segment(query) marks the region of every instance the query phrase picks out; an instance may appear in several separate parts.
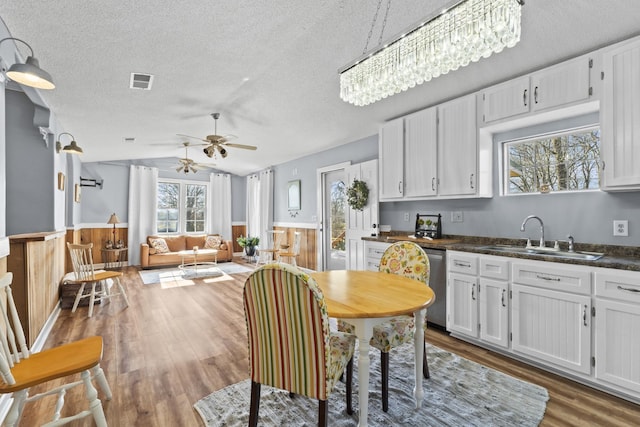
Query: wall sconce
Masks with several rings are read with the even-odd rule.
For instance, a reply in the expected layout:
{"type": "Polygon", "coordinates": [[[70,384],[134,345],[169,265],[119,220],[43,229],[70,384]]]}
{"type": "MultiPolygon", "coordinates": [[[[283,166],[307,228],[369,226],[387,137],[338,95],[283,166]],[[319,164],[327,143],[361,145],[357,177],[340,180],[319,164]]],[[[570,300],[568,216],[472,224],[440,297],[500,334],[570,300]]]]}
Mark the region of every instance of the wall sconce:
{"type": "Polygon", "coordinates": [[[56,152],[60,154],[60,151],[73,154],[82,154],[83,150],[78,146],[73,135],[64,131],[63,133],[59,134],[56,143],[56,152]],[[63,147],[62,149],[62,145],[60,141],[60,137],[65,134],[70,136],[72,140],[70,144],[63,147]]]}
{"type": "Polygon", "coordinates": [[[31,52],[31,55],[27,57],[25,63],[14,63],[5,73],[7,77],[14,81],[23,85],[36,88],[49,90],[55,88],[51,75],[39,67],[39,61],[35,58],[33,50],[29,44],[19,38],[9,37],[0,40],[0,44],[7,40],[13,40],[18,41],[26,45],[31,52]]]}

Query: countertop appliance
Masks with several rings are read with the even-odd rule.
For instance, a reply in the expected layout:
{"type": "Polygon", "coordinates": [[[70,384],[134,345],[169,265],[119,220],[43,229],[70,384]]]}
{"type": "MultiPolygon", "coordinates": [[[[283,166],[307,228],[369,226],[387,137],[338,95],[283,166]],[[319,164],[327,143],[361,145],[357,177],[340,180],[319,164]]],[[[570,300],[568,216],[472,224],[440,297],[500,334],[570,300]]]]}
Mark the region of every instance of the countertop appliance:
{"type": "Polygon", "coordinates": [[[446,329],[446,256],[446,251],[439,249],[423,248],[428,257],[430,265],[430,272],[429,285],[433,290],[436,296],[436,300],[427,310],[427,321],[439,328],[446,329]]]}

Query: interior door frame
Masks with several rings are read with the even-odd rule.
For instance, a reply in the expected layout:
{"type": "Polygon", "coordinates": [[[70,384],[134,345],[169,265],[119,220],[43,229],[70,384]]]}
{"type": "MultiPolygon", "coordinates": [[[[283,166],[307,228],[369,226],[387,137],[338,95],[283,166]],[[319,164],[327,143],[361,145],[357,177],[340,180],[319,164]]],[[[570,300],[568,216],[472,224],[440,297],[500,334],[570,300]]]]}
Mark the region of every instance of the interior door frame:
{"type": "Polygon", "coordinates": [[[317,259],[316,264],[318,271],[325,271],[325,256],[326,251],[324,235],[324,228],[325,217],[324,217],[326,210],[324,204],[325,176],[327,173],[343,169],[345,170],[351,165],[351,161],[350,161],[340,163],[323,167],[317,169],[317,219],[317,248],[320,248],[317,252],[317,259]]]}

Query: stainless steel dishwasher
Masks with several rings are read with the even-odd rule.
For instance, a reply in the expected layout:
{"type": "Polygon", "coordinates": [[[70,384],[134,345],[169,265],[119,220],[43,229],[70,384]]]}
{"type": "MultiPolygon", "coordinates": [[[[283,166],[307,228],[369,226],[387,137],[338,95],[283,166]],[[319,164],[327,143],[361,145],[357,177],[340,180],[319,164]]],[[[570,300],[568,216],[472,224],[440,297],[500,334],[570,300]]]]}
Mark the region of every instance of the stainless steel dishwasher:
{"type": "Polygon", "coordinates": [[[443,329],[446,329],[446,250],[423,248],[428,257],[430,265],[430,274],[429,285],[433,290],[436,297],[435,301],[427,310],[427,321],[443,329]]]}

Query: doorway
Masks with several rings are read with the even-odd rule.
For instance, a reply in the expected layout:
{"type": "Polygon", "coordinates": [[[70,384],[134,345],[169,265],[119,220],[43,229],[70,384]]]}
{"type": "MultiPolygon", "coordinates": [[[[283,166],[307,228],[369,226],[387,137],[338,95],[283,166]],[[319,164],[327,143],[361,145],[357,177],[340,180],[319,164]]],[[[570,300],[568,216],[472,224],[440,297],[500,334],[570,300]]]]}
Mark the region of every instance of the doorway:
{"type": "Polygon", "coordinates": [[[319,254],[318,266],[324,271],[331,270],[346,270],[346,215],[347,211],[346,198],[346,178],[345,165],[341,164],[318,170],[320,186],[319,190],[320,224],[320,232],[321,250],[319,254]]]}

